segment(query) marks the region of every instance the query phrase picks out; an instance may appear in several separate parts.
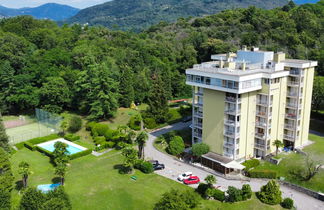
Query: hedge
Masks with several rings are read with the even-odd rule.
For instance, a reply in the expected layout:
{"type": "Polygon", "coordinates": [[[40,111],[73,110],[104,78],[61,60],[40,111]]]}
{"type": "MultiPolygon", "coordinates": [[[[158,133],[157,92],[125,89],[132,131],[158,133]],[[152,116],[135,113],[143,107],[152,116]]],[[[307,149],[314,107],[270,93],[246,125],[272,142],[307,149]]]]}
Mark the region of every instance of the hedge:
{"type": "Polygon", "coordinates": [[[81,152],[76,153],[69,156],[71,160],[81,157],[88,155],[92,153],[92,149],[89,149],[85,150],[81,152]]]}
{"type": "Polygon", "coordinates": [[[264,169],[265,170],[252,170],[248,172],[249,177],[254,178],[261,178],[276,179],[277,177],[277,172],[272,170],[268,170],[264,169]]]}
{"type": "Polygon", "coordinates": [[[19,150],[23,149],[25,146],[25,142],[21,142],[16,144],[15,143],[15,147],[19,150]]]}
{"type": "Polygon", "coordinates": [[[294,201],[290,198],[286,198],[282,201],[281,205],[282,207],[288,209],[292,209],[294,205],[294,201]]]}
{"type": "Polygon", "coordinates": [[[53,157],[53,156],[52,152],[49,151],[38,146],[34,147],[37,148],[35,149],[42,153],[51,158],[53,157]]]}
{"type": "Polygon", "coordinates": [[[28,142],[24,142],[24,146],[29,149],[33,151],[35,151],[35,148],[33,144],[27,141],[28,142]]]}
{"type": "Polygon", "coordinates": [[[64,136],[64,140],[65,139],[72,142],[75,141],[80,140],[80,136],[73,134],[67,134],[64,136]]]}
{"type": "Polygon", "coordinates": [[[33,144],[33,145],[42,143],[47,141],[52,140],[59,138],[61,137],[57,134],[50,134],[52,135],[41,137],[40,137],[28,140],[27,142],[29,142],[33,144]]]}
{"type": "Polygon", "coordinates": [[[147,174],[152,173],[154,171],[152,163],[148,162],[149,161],[138,160],[136,164],[135,163],[134,168],[138,169],[144,173],[147,174]]]}

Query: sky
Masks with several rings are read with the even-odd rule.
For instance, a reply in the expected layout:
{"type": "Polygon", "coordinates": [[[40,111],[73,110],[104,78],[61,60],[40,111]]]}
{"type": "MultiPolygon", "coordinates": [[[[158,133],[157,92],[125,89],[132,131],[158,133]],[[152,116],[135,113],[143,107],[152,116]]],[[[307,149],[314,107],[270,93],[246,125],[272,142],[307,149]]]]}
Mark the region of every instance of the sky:
{"type": "Polygon", "coordinates": [[[0,0],[0,5],[11,8],[33,7],[34,7],[47,3],[55,3],[69,5],[80,9],[88,7],[106,2],[111,0],[0,0]]]}

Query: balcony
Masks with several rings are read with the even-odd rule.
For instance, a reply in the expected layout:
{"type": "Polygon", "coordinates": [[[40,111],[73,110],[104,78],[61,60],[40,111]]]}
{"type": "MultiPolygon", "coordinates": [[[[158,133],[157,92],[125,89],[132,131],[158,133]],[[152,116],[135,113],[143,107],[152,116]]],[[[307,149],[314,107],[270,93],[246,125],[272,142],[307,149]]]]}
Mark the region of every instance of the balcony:
{"type": "Polygon", "coordinates": [[[295,139],[296,138],[292,135],[288,134],[284,134],[284,138],[285,140],[294,141],[295,139]]]}
{"type": "Polygon", "coordinates": [[[225,130],[224,133],[225,136],[232,138],[236,138],[235,132],[233,131],[231,131],[225,130]]]}
{"type": "Polygon", "coordinates": [[[231,97],[227,96],[226,98],[225,96],[225,102],[230,103],[237,103],[235,102],[241,103],[241,99],[240,98],[236,99],[235,97],[231,97]]]}
{"type": "MultiPolygon", "coordinates": [[[[257,105],[262,106],[268,106],[268,101],[266,100],[257,100],[257,105]]],[[[270,101],[269,105],[272,106],[272,101],[270,101]]]]}
{"type": "Polygon", "coordinates": [[[263,144],[254,143],[254,147],[258,149],[265,150],[265,146],[267,145],[263,144]]]}
{"type": "Polygon", "coordinates": [[[202,123],[195,122],[194,125],[194,127],[201,128],[202,130],[202,125],[203,127],[202,123]]]}
{"type": "Polygon", "coordinates": [[[266,118],[271,117],[272,113],[271,112],[269,116],[266,111],[259,111],[255,114],[259,117],[266,118]]]}
{"type": "Polygon", "coordinates": [[[194,106],[199,107],[203,107],[203,103],[201,102],[197,102],[193,104],[194,106]]]}
{"type": "Polygon", "coordinates": [[[194,114],[195,117],[203,118],[203,112],[201,112],[195,111],[194,114]]]}
{"type": "Polygon", "coordinates": [[[294,109],[298,108],[298,105],[300,104],[296,103],[287,103],[286,106],[287,108],[291,108],[294,109]]]}
{"type": "Polygon", "coordinates": [[[297,120],[295,119],[299,118],[298,119],[301,117],[296,115],[298,114],[294,113],[287,113],[286,116],[287,119],[297,120]]]}
{"type": "Polygon", "coordinates": [[[270,139],[271,138],[269,134],[266,138],[266,135],[262,133],[255,133],[255,137],[259,138],[260,139],[267,140],[265,139],[270,139]]]}
{"type": "Polygon", "coordinates": [[[227,109],[223,112],[225,112],[225,114],[235,115],[239,115],[241,112],[240,108],[239,110],[231,109],[227,109]]]}
{"type": "Polygon", "coordinates": [[[224,156],[229,157],[229,158],[234,159],[234,154],[233,156],[234,151],[230,152],[228,152],[224,151],[224,156]]]}
{"type": "MultiPolygon", "coordinates": [[[[256,127],[266,128],[267,127],[267,123],[265,122],[256,122],[256,127]]],[[[271,126],[270,122],[268,125],[268,128],[272,127],[271,126]]]]}
{"type": "Polygon", "coordinates": [[[287,93],[287,97],[295,98],[300,97],[302,97],[302,93],[299,94],[299,96],[297,92],[293,92],[291,91],[287,93]]]}
{"type": "Polygon", "coordinates": [[[297,81],[288,81],[287,85],[289,86],[296,87],[300,87],[298,86],[302,87],[303,85],[302,81],[301,83],[297,81]]]}
{"type": "Polygon", "coordinates": [[[202,139],[200,138],[202,138],[202,134],[200,133],[198,133],[194,132],[194,137],[202,139]]]}
{"type": "Polygon", "coordinates": [[[228,142],[225,141],[224,143],[224,147],[231,149],[234,149],[235,150],[239,148],[239,145],[237,144],[232,143],[228,142]]]}
{"type": "MultiPolygon", "coordinates": [[[[227,125],[231,126],[235,126],[235,121],[231,120],[226,120],[223,122],[227,125]]],[[[236,126],[239,126],[239,122],[236,122],[236,126]]]]}
{"type": "Polygon", "coordinates": [[[203,96],[203,92],[195,92],[195,95],[198,96],[203,96]]]}

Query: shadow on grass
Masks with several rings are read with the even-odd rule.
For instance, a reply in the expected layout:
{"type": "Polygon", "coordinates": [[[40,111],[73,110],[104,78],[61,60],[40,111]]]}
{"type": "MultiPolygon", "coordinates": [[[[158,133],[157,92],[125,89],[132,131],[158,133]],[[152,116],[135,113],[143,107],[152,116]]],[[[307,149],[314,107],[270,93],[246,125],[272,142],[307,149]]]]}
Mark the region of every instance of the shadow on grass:
{"type": "Polygon", "coordinates": [[[119,170],[117,171],[121,174],[129,174],[132,170],[132,168],[128,167],[124,166],[126,165],[120,164],[116,164],[115,166],[114,164],[114,169],[119,170]]]}
{"type": "Polygon", "coordinates": [[[61,182],[61,178],[59,177],[55,177],[51,180],[53,184],[60,183],[61,182]]]}
{"type": "Polygon", "coordinates": [[[23,184],[22,180],[18,180],[20,181],[15,182],[15,188],[18,192],[19,191],[23,189],[23,184]]]}

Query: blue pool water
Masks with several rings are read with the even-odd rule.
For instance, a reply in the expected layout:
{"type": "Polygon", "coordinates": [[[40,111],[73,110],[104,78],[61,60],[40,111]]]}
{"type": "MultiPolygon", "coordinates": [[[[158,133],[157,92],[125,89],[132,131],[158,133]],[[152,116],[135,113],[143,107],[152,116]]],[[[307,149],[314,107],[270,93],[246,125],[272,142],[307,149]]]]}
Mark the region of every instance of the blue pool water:
{"type": "Polygon", "coordinates": [[[49,184],[39,185],[38,184],[37,189],[43,192],[44,193],[46,193],[53,190],[59,186],[61,185],[58,183],[56,184],[49,184]]]}
{"type": "MultiPolygon", "coordinates": [[[[75,147],[71,145],[68,145],[67,149],[70,155],[83,151],[84,150],[75,147]]],[[[52,143],[49,143],[45,145],[40,146],[40,147],[49,151],[52,152],[55,150],[54,146],[55,142],[50,142],[52,143]]]]}

